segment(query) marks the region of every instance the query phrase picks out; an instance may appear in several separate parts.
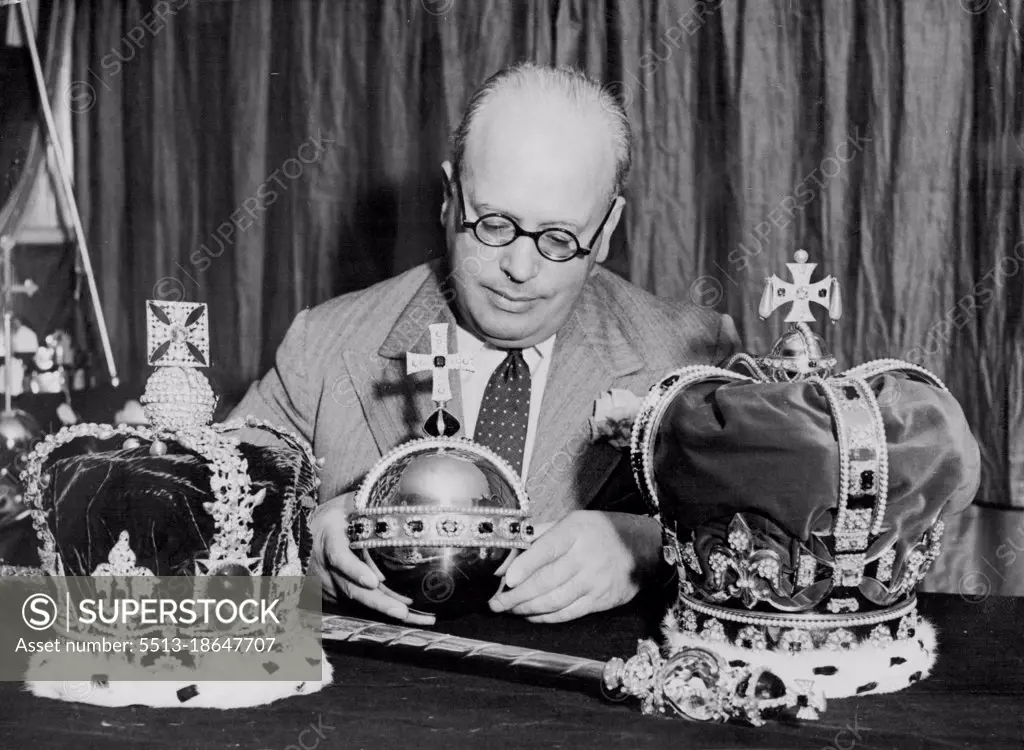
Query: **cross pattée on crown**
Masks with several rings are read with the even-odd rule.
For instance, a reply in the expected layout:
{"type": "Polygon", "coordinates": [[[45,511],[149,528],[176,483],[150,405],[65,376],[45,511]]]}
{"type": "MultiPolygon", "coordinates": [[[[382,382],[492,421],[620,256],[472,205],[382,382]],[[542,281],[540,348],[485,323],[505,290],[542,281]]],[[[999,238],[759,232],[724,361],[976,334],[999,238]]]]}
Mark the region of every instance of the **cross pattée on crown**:
{"type": "Polygon", "coordinates": [[[209,366],[209,326],[206,303],[156,301],[150,300],[147,305],[147,323],[148,365],[155,366],[204,367],[209,366]]]}
{"type": "MultiPolygon", "coordinates": [[[[438,421],[435,430],[440,434],[451,434],[451,427],[444,429],[443,422],[446,418],[454,422],[455,432],[458,428],[457,421],[445,412],[444,406],[452,397],[451,385],[449,375],[452,370],[474,371],[473,359],[466,355],[448,352],[448,323],[438,323],[429,325],[431,344],[431,354],[407,352],[407,375],[431,370],[432,376],[432,398],[438,409],[428,421],[428,425],[435,417],[438,421]]],[[[428,426],[428,432],[435,433],[428,426]]]]}
{"type": "Polygon", "coordinates": [[[785,282],[773,274],[766,281],[759,307],[759,317],[763,320],[767,319],[775,310],[786,304],[793,304],[791,309],[784,321],[792,323],[814,323],[815,318],[810,306],[811,301],[829,309],[829,318],[833,323],[842,316],[842,304],[840,290],[837,279],[830,275],[815,283],[810,282],[811,276],[817,264],[808,262],[808,255],[806,251],[800,250],[794,254],[795,263],[786,263],[793,278],[793,283],[785,282]]]}

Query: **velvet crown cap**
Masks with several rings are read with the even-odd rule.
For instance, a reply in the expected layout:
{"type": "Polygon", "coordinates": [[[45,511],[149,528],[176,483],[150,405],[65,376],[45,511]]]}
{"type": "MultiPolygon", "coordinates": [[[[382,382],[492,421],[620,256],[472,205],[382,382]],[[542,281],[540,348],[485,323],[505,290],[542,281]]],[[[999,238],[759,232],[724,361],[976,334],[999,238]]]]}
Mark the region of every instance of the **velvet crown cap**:
{"type": "Polygon", "coordinates": [[[767,281],[759,312],[763,320],[784,303],[794,304],[786,320],[792,324],[767,357],[737,354],[722,367],[692,366],[671,373],[652,388],[631,429],[631,460],[639,488],[663,526],[665,558],[679,570],[678,600],[663,622],[669,652],[696,646],[712,647],[728,660],[765,667],[786,680],[813,683],[827,698],[896,691],[928,675],[936,657],[935,629],[916,613],[916,588],[940,552],[944,515],[961,511],[972,502],[980,482],[980,451],[959,404],[937,377],[921,367],[896,360],[877,360],[837,374],[823,340],[809,329],[811,301],[827,308],[833,323],[842,315],[840,289],[832,276],[812,284],[813,265],[802,250],[788,266],[794,277],[792,285],[772,276],[767,281]]]}

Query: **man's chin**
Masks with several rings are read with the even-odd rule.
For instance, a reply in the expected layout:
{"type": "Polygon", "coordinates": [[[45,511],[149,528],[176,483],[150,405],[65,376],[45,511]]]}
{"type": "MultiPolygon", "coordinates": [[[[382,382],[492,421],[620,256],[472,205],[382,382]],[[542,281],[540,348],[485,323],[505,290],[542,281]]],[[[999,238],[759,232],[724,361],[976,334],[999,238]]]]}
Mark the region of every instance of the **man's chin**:
{"type": "Polygon", "coordinates": [[[493,346],[500,348],[526,348],[534,345],[546,339],[550,334],[545,335],[544,330],[532,320],[535,316],[522,316],[510,313],[498,312],[493,312],[488,317],[487,326],[481,326],[477,334],[493,346]]]}

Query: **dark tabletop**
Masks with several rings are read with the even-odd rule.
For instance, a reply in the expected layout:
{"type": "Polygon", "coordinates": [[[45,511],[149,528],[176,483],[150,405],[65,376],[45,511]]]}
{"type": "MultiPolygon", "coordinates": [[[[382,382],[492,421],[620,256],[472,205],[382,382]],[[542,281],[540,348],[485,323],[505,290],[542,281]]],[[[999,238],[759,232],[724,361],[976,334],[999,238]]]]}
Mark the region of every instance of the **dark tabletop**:
{"type": "MultiPolygon", "coordinates": [[[[137,748],[287,750],[320,748],[520,748],[524,747],[569,748],[804,748],[844,750],[938,748],[1024,748],[1024,599],[994,598],[974,603],[949,595],[921,595],[920,611],[940,629],[940,658],[931,678],[893,695],[831,701],[819,721],[793,725],[772,724],[759,728],[688,723],[683,720],[643,716],[633,703],[602,700],[598,686],[544,685],[505,673],[492,674],[440,662],[418,665],[353,651],[354,645],[330,651],[337,683],[317,694],[288,699],[263,708],[225,712],[197,709],[106,709],[39,699],[24,693],[19,683],[0,683],[0,749],[70,748],[116,750],[137,748]]],[[[637,640],[651,632],[656,605],[641,603],[560,626],[532,625],[515,617],[473,616],[439,625],[436,629],[463,636],[604,660],[633,655],[637,640]]]]}

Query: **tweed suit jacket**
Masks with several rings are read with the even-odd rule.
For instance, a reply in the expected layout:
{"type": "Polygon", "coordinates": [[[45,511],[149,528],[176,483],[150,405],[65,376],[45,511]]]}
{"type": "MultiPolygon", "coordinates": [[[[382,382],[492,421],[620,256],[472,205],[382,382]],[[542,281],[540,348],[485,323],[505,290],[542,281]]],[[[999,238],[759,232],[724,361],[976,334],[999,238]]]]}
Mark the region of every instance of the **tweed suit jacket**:
{"type": "MultiPolygon", "coordinates": [[[[430,323],[449,322],[449,353],[457,349],[454,320],[449,304],[455,293],[443,285],[443,265],[435,260],[368,288],[336,298],[298,313],[277,353],[274,367],[251,387],[229,418],[254,415],[295,431],[311,442],[316,455],[325,459],[320,502],[354,490],[380,457],[407,440],[423,436],[421,425],[433,410],[431,372],[406,375],[406,352],[430,353],[430,323]]],[[[576,508],[633,509],[637,496],[625,452],[592,440],[589,422],[597,398],[613,387],[629,390],[640,396],[669,371],[688,364],[717,364],[735,351],[738,342],[731,318],[692,305],[659,299],[597,265],[567,322],[557,332],[526,483],[536,521],[557,520],[576,508]]],[[[459,374],[449,374],[454,398],[446,408],[463,421],[459,374]]]]}

